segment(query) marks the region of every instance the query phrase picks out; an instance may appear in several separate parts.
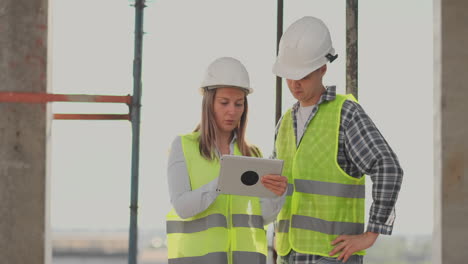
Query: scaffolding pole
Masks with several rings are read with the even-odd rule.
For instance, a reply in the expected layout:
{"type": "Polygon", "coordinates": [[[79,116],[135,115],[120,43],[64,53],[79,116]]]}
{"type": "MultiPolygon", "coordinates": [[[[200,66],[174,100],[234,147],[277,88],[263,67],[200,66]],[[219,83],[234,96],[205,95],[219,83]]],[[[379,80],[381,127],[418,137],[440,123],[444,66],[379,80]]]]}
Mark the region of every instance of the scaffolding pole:
{"type": "Polygon", "coordinates": [[[349,94],[349,93],[353,94],[356,99],[358,99],[358,0],[347,0],[346,3],[346,62],[346,93],[349,94]]]}
{"type": "MultiPolygon", "coordinates": [[[[276,125],[281,117],[282,113],[280,112],[282,112],[281,107],[282,109],[282,78],[277,76],[276,77],[276,96],[275,125],[276,125]]],[[[283,0],[278,0],[277,3],[277,36],[276,51],[276,55],[278,55],[279,49],[279,44],[283,31],[283,0]]]]}
{"type": "Polygon", "coordinates": [[[141,99],[142,81],[141,83],[142,68],[143,26],[143,17],[145,5],[145,0],[135,0],[135,40],[133,68],[133,75],[134,85],[132,101],[130,111],[132,126],[132,154],[131,177],[131,193],[130,216],[129,247],[128,264],[137,264],[137,247],[138,229],[137,225],[138,203],[139,170],[139,153],[140,131],[140,121],[141,99]]]}

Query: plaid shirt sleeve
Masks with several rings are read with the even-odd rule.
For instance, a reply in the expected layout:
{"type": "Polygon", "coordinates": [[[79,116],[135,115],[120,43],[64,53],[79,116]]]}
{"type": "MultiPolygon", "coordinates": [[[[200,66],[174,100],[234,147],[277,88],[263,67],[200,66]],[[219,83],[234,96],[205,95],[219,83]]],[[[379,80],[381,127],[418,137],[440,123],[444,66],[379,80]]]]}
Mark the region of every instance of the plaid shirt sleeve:
{"type": "MultiPolygon", "coordinates": [[[[350,101],[346,101],[342,110],[342,129],[344,145],[344,154],[348,164],[357,169],[361,175],[365,174],[369,175],[373,183],[372,188],[372,194],[373,202],[370,209],[369,222],[367,227],[367,231],[388,235],[392,234],[393,222],[395,218],[395,205],[401,185],[403,176],[403,171],[395,154],[370,118],[359,104],[350,101]]],[[[342,168],[346,171],[350,171],[350,168],[342,168]]]]}

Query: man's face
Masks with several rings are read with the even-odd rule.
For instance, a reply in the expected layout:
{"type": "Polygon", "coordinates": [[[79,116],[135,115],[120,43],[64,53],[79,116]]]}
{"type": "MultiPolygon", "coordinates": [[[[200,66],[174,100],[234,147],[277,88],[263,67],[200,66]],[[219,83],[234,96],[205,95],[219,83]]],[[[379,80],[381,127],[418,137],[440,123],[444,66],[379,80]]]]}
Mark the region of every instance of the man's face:
{"type": "Polygon", "coordinates": [[[313,105],[318,99],[322,94],[323,90],[322,78],[326,71],[326,64],[320,68],[309,74],[303,78],[299,80],[293,80],[287,79],[287,83],[292,95],[300,102],[302,106],[306,106],[313,105]]]}

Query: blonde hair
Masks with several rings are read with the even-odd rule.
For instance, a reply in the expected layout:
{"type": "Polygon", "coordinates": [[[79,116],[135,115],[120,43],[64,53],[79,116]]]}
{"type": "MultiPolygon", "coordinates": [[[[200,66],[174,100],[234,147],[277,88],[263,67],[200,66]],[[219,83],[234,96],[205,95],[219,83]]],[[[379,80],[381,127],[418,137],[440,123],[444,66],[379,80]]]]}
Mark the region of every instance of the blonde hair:
{"type": "MultiPolygon", "coordinates": [[[[215,121],[214,108],[214,101],[217,89],[203,89],[202,111],[201,122],[195,129],[194,132],[200,131],[199,144],[200,153],[206,160],[213,160],[218,157],[215,153],[218,127],[215,121]]],[[[259,149],[255,146],[248,144],[245,138],[245,134],[247,122],[248,104],[246,95],[244,98],[244,111],[237,127],[233,132],[235,132],[237,137],[237,142],[240,152],[245,156],[261,156],[259,149]]]]}

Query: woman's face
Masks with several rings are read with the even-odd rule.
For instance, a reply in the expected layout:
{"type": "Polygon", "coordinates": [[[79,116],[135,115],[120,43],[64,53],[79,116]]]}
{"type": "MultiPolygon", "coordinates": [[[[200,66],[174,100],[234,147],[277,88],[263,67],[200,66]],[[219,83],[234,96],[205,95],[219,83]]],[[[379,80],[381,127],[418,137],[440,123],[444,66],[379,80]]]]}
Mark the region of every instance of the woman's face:
{"type": "Polygon", "coordinates": [[[214,112],[216,124],[219,129],[221,133],[231,133],[238,125],[240,121],[242,115],[244,111],[245,95],[244,91],[238,88],[230,87],[225,87],[221,88],[217,88],[214,100],[214,112]]]}

